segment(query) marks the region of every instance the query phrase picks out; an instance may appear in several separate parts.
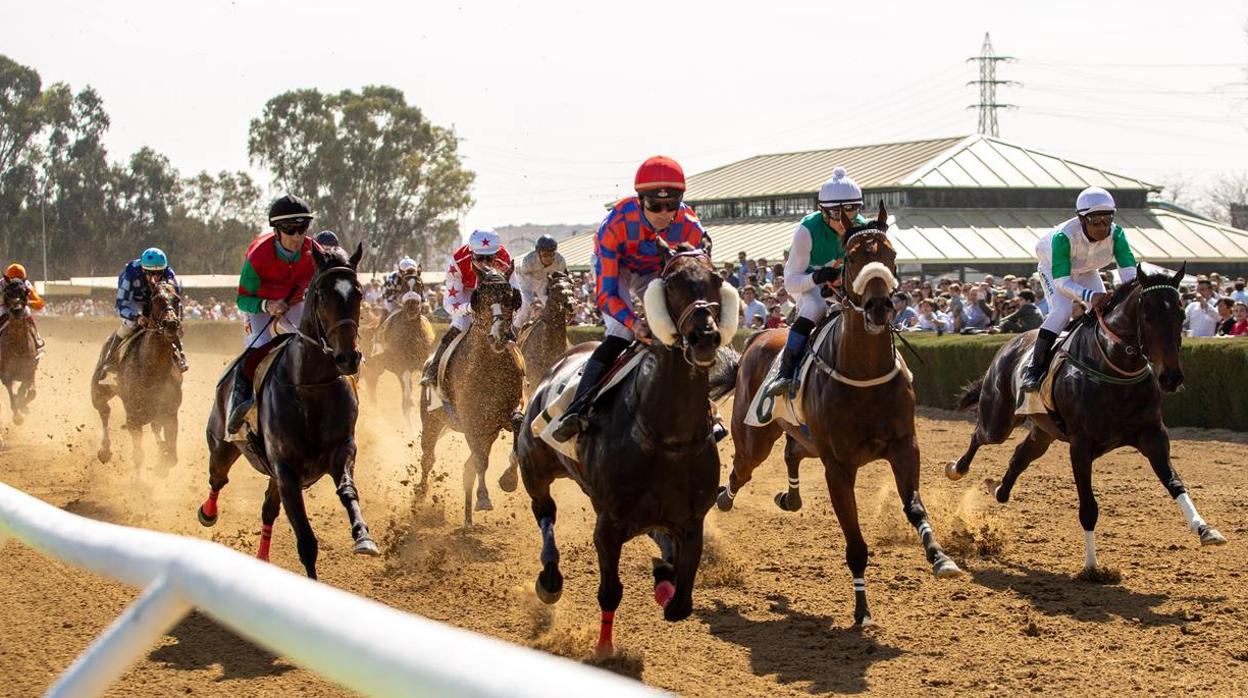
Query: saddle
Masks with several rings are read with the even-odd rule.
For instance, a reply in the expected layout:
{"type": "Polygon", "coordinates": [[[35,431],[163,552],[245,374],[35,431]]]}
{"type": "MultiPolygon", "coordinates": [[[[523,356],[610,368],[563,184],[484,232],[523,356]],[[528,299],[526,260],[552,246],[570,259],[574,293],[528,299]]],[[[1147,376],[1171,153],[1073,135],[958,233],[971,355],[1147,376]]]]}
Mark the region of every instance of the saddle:
{"type": "MultiPolygon", "coordinates": [[[[255,398],[245,417],[245,426],[233,434],[225,435],[228,440],[239,442],[247,442],[249,434],[259,433],[257,410],[262,387],[274,362],[283,352],[290,342],[296,335],[292,333],[279,335],[246,355],[246,360],[243,367],[245,373],[251,381],[255,398]]],[[[229,364],[217,382],[218,387],[232,374],[242,357],[241,355],[229,364]]]]}
{"type": "MultiPolygon", "coordinates": [[[[432,385],[423,387],[427,392],[429,403],[427,410],[431,412],[441,407],[448,402],[448,397],[445,392],[444,385],[446,370],[452,355],[468,334],[468,332],[460,332],[451,342],[442,354],[441,359],[437,367],[434,381],[432,385]]],[[[432,355],[421,368],[426,371],[433,360],[432,355]]]]}
{"type": "MultiPolygon", "coordinates": [[[[574,399],[589,354],[574,361],[569,361],[551,378],[544,395],[544,406],[530,424],[531,432],[580,468],[576,447],[579,435],[561,443],[554,438],[553,433],[574,399]]],[[[599,383],[586,397],[584,414],[588,414],[599,401],[638,367],[645,355],[639,343],[635,343],[619,356],[611,368],[599,383]]],[[[570,467],[572,477],[580,481],[584,474],[570,467]]]]}
{"type": "Polygon", "coordinates": [[[1039,389],[1033,393],[1024,392],[1019,387],[1022,381],[1022,374],[1030,364],[1034,349],[1034,345],[1021,356],[1014,368],[1012,385],[1015,393],[1015,415],[1025,416],[1035,414],[1049,414],[1059,425],[1053,395],[1054,378],[1069,357],[1070,346],[1078,333],[1086,325],[1078,321],[1073,321],[1057,338],[1044,379],[1039,389]]]}
{"type": "Polygon", "coordinates": [[[127,337],[122,338],[114,351],[115,360],[114,369],[105,373],[99,383],[102,386],[116,386],[120,366],[124,361],[128,351],[138,338],[149,331],[147,328],[139,327],[127,337]]]}

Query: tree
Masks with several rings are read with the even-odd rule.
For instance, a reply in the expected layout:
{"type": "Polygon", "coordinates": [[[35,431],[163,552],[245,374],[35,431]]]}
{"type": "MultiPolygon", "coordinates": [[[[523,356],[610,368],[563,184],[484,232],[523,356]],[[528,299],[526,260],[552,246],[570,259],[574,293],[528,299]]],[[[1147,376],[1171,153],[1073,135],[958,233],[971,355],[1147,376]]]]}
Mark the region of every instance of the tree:
{"type": "Polygon", "coordinates": [[[248,147],[251,160],[268,168],[277,187],[307,197],[318,217],[317,227],[335,229],[346,246],[365,241],[371,269],[386,267],[405,252],[427,261],[444,252],[458,236],[458,218],[473,204],[469,191],[475,176],[461,165],[454,132],[431,124],[416,106],[407,105],[401,91],[387,86],[367,86],[358,93],[349,90],[327,96],[312,88],[279,94],[266,104],[263,115],[251,122],[248,147]]]}
{"type": "Polygon", "coordinates": [[[1230,172],[1219,175],[1210,186],[1205,194],[1208,201],[1207,211],[1211,217],[1220,222],[1230,224],[1231,220],[1230,205],[1235,204],[1248,204],[1248,172],[1230,172]]]}
{"type": "Polygon", "coordinates": [[[247,246],[251,240],[262,231],[263,211],[261,193],[248,174],[240,172],[234,173],[221,171],[215,177],[205,172],[184,180],[178,219],[173,224],[179,255],[194,263],[194,268],[189,263],[186,268],[207,273],[234,273],[238,271],[247,246]]]}

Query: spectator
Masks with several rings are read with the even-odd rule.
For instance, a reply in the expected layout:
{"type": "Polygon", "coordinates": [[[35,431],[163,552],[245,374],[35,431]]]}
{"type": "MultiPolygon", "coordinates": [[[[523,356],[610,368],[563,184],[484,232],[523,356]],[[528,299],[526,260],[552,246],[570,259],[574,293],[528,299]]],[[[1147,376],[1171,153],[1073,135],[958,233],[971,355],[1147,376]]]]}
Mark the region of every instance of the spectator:
{"type": "Polygon", "coordinates": [[[742,326],[751,329],[758,329],[764,327],[767,316],[767,310],[763,303],[757,299],[757,289],[753,286],[746,286],[742,292],[742,326]]]}
{"type": "Polygon", "coordinates": [[[721,275],[724,281],[735,287],[739,288],[740,284],[731,262],[725,262],[721,275]]]}
{"type": "Polygon", "coordinates": [[[1043,322],[1043,317],[1035,304],[1035,295],[1030,289],[1019,290],[1016,302],[1016,310],[1000,320],[998,324],[990,329],[990,332],[1019,333],[1039,328],[1043,322]]]}
{"type": "Polygon", "coordinates": [[[786,324],[791,318],[791,316],[795,309],[796,305],[785,288],[781,286],[776,293],[777,301],[782,315],[786,320],[786,324]]]}
{"type": "Polygon", "coordinates": [[[894,316],[893,327],[900,329],[906,329],[914,326],[918,320],[918,315],[914,309],[909,305],[910,299],[909,294],[899,291],[894,294],[893,299],[894,316]]]}
{"type": "Polygon", "coordinates": [[[990,325],[993,311],[991,306],[981,298],[981,289],[977,286],[970,286],[966,292],[966,302],[963,314],[963,329],[985,329],[990,325]]]}
{"type": "Polygon", "coordinates": [[[1235,321],[1231,331],[1231,336],[1243,336],[1248,335],[1248,305],[1244,302],[1235,302],[1233,309],[1233,316],[1235,321]]]}
{"type": "Polygon", "coordinates": [[[1229,295],[1234,301],[1248,303],[1248,291],[1245,290],[1245,280],[1242,276],[1235,280],[1233,287],[1234,291],[1229,295]]]}
{"type": "Polygon", "coordinates": [[[735,285],[739,288],[744,288],[747,284],[748,276],[750,272],[749,267],[749,263],[747,259],[747,255],[745,251],[739,251],[737,264],[735,272],[737,282],[735,285]]]}
{"type": "Polygon", "coordinates": [[[757,273],[759,277],[759,282],[763,284],[768,284],[773,283],[775,278],[773,270],[768,264],[766,258],[759,258],[756,263],[757,273]]]}
{"type": "Polygon", "coordinates": [[[1217,299],[1216,306],[1219,315],[1219,319],[1217,325],[1217,336],[1229,336],[1233,328],[1235,321],[1232,311],[1236,301],[1229,297],[1222,297],[1217,299]]]}
{"type": "Polygon", "coordinates": [[[786,328],[787,324],[778,304],[773,306],[769,309],[765,325],[766,329],[786,328]]]}
{"type": "Polygon", "coordinates": [[[952,323],[948,316],[938,311],[933,300],[925,298],[919,302],[919,311],[916,324],[911,329],[918,331],[934,331],[940,334],[951,328],[952,323]]]}
{"type": "Polygon", "coordinates": [[[1213,299],[1212,282],[1206,278],[1200,278],[1197,282],[1196,298],[1186,306],[1185,314],[1192,337],[1210,337],[1216,334],[1218,315],[1213,299]]]}

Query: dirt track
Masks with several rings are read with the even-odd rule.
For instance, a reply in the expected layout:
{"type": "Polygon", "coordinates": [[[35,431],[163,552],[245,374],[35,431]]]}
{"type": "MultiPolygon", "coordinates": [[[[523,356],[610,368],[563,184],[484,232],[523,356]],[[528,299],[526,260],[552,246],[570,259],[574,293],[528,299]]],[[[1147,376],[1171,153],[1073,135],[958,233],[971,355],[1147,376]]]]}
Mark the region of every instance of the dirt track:
{"type": "MultiPolygon", "coordinates": [[[[971,425],[960,415],[927,410],[920,417],[923,491],[937,535],[970,574],[956,581],[932,579],[914,533],[905,525],[886,464],[872,464],[859,477],[859,506],[872,556],[866,579],[876,627],[851,631],[852,585],[843,561],[843,543],[816,463],[803,468],[805,509],[796,515],[778,511],[771,500],[785,480],[778,450],[726,514],[713,510],[707,519],[714,538],[695,591],[693,618],[667,625],[650,596],[648,539],[633,540],[624,550],[625,597],[616,619],[616,641],[626,654],[624,665],[651,684],[686,695],[799,695],[813,693],[1086,694],[1138,692],[1245,695],[1248,679],[1248,437],[1233,433],[1175,429],[1174,459],[1203,515],[1229,538],[1229,546],[1202,549],[1140,455],[1125,449],[1097,462],[1095,483],[1102,512],[1097,536],[1101,563],[1121,571],[1121,584],[1100,586],[1071,580],[1082,561],[1082,543],[1068,461],[1057,446],[1021,478],[1011,504],[1001,508],[980,490],[981,479],[1002,473],[1010,446],[983,449],[969,477],[955,484],[943,478],[943,464],[960,454],[971,425]]],[[[360,424],[357,475],[365,517],[387,554],[379,559],[353,557],[346,517],[328,480],[311,489],[308,509],[321,543],[321,580],[424,616],[573,656],[587,655],[596,634],[596,568],[589,502],[566,480],[556,488],[566,589],[557,607],[543,607],[532,592],[540,540],[524,493],[500,494],[494,481],[506,462],[510,439],[494,446],[490,480],[496,509],[462,532],[458,478],[466,449],[458,436],[445,436],[433,498],[414,507],[405,474],[419,454],[398,410],[397,382],[387,376],[376,404],[364,403],[360,424]]],[[[233,347],[193,347],[182,416],[180,465],[164,480],[145,470],[135,483],[127,433],[116,430],[112,464],[95,461],[99,422],[87,399],[87,376],[100,344],[51,336],[32,416],[22,427],[7,426],[2,480],[69,511],[104,520],[215,540],[249,554],[256,550],[263,479],[241,460],[221,497],[222,517],[213,530],[199,527],[194,511],[207,489],[203,435],[212,384],[233,347]]],[[[137,591],[63,566],[15,542],[0,555],[0,695],[37,696],[136,595],[137,591]]],[[[342,695],[345,691],[231,634],[202,615],[194,615],[182,623],[108,693],[115,696],[220,695],[342,695]]],[[[273,561],[286,569],[300,570],[285,518],[275,527],[273,561]]],[[[726,468],[733,444],[726,440],[720,451],[726,468]]],[[[6,401],[0,419],[11,423],[6,401]]]]}

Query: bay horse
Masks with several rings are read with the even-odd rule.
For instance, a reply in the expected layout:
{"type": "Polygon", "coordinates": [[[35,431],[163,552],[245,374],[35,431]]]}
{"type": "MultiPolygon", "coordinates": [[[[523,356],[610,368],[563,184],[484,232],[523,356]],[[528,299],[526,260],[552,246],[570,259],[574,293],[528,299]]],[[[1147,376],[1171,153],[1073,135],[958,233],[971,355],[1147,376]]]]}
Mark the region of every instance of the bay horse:
{"type": "Polygon", "coordinates": [[[542,379],[529,405],[516,438],[516,458],[542,539],[541,570],[534,585],[540,600],[552,604],[561,596],[563,581],[554,533],[557,508],[550,489],[554,479],[573,476],[591,500],[596,514],[594,540],[598,555],[601,625],[596,650],[601,656],[613,652],[613,620],[624,591],[618,574],[622,544],[640,534],[650,534],[661,550],[653,568],[655,598],[668,621],[680,621],[691,615],[693,586],[702,555],[704,517],[714,503],[720,460],[713,436],[707,400],[727,393],[726,386],[716,395],[709,375],[721,344],[729,344],[735,330],[737,307],[735,290],[723,282],[705,252],[689,250],[666,257],[664,271],[645,293],[645,309],[654,337],[638,367],[599,399],[577,441],[577,462],[560,454],[532,433],[531,424],[551,399],[554,379],[584,362],[598,343],[583,343],[569,350],[542,379]]]}
{"type": "Polygon", "coordinates": [[[375,400],[378,378],[386,372],[393,372],[399,381],[402,392],[402,407],[404,418],[410,428],[415,425],[411,412],[413,404],[413,375],[419,375],[434,343],[434,330],[429,318],[424,314],[423,283],[418,274],[405,278],[408,290],[400,296],[398,309],[394,315],[380,322],[377,330],[382,336],[376,338],[381,350],[364,363],[362,373],[371,399],[375,400]]]}
{"type": "Polygon", "coordinates": [[[29,290],[23,280],[14,278],[5,282],[3,290],[3,303],[7,312],[3,326],[0,330],[0,380],[8,392],[14,425],[23,423],[23,414],[36,395],[35,384],[38,349],[35,339],[27,324],[29,290]]]}
{"type": "Polygon", "coordinates": [[[1029,433],[1016,447],[1000,482],[989,480],[985,483],[998,502],[1007,503],[1019,475],[1056,440],[1067,441],[1079,503],[1079,519],[1085,534],[1084,574],[1092,574],[1097,567],[1094,534],[1099,512],[1092,485],[1093,460],[1118,447],[1131,446],[1144,455],[1202,545],[1224,544],[1226,539],[1199,516],[1181,478],[1171,463],[1169,434],[1162,420],[1162,393],[1178,391],[1183,381],[1180,353],[1184,312],[1179,289],[1185,265],[1176,274],[1150,273],[1138,264],[1136,279],[1117,287],[1100,312],[1087,314],[1062,352],[1068,357],[1052,378],[1052,400],[1058,420],[1043,414],[1022,416],[1016,414],[1016,367],[1029,358],[1037,331],[1022,334],[1001,347],[983,377],[965,388],[959,404],[964,410],[977,405],[978,417],[967,451],[945,471],[954,480],[964,477],[981,445],[1002,443],[1029,416],[1029,433]]]}
{"type": "Polygon", "coordinates": [[[546,302],[520,345],[526,368],[526,387],[529,395],[549,369],[568,349],[567,326],[573,314],[574,294],[570,277],[565,273],[556,271],[551,273],[548,278],[546,302]]]}
{"type": "Polygon", "coordinates": [[[775,440],[785,435],[784,455],[790,487],[774,499],[781,509],[795,511],[801,508],[799,466],[803,458],[821,459],[829,494],[846,542],[846,561],[854,579],[854,625],[871,625],[864,577],[869,551],[861,531],[854,489],[858,468],[872,461],[885,458],[890,464],[906,518],[916,530],[935,577],[957,577],[962,571],[944,552],[935,537],[919,493],[920,460],[915,427],[915,392],[889,332],[894,312],[889,295],[896,286],[896,253],[887,236],[887,212],[881,201],[877,220],[855,228],[842,211],[846,232],[841,242],[846,253],[841,314],[824,342],[810,342],[815,362],[807,374],[800,403],[809,431],[776,420],[760,428],[745,424],[751,403],[786,341],[788,330],[768,330],[754,336],[744,350],[737,375],[731,431],[736,450],[727,486],[720,489],[718,503],[720,510],[731,510],[733,499],[751,478],[753,470],[770,455],[775,440]]]}
{"type": "Polygon", "coordinates": [[[317,539],[309,523],[302,492],[329,473],[350,521],[354,553],[374,556],[379,553],[362,514],[353,474],[357,449],[354,435],[359,403],[352,378],[361,364],[358,335],[362,289],[355,270],[363,253],[360,244],[349,258],[342,248],[311,246],[316,268],[305,295],[305,311],[294,336],[280,349],[258,391],[255,409],[258,429],[240,449],[240,443],[225,438],[226,412],[232,391],[233,370],[219,383],[206,430],[209,452],[209,496],[196,513],[202,526],[214,526],[219,516],[217,498],[235,461],[242,454],[269,482],[261,512],[262,528],[257,558],[268,561],[273,524],[283,507],[296,537],[299,558],[309,578],[316,579],[317,539]]]}
{"type": "Polygon", "coordinates": [[[429,411],[430,390],[421,390],[422,434],[421,478],[416,491],[423,494],[427,490],[429,474],[436,459],[435,448],[442,433],[449,427],[464,434],[470,453],[463,465],[464,527],[472,526],[473,484],[477,483],[475,511],[489,511],[493,509],[485,479],[490,449],[502,430],[515,431],[522,397],[525,368],[513,336],[512,317],[519,304],[519,292],[512,288],[506,277],[494,268],[478,272],[478,284],[472,294],[470,303],[474,319],[448,361],[442,383],[446,401],[442,408],[429,411]]]}
{"type": "Polygon", "coordinates": [[[125,411],[125,428],[131,436],[132,456],[136,470],[142,466],[145,458],[142,442],[144,426],[150,425],[161,452],[157,474],[163,476],[177,461],[178,413],[182,400],[183,374],[178,365],[178,350],[176,345],[183,333],[181,299],[173,283],[161,282],[154,285],[145,313],[123,353],[117,360],[115,384],[103,384],[93,375],[91,386],[91,400],[101,419],[101,443],[96,455],[102,464],[109,462],[112,456],[109,424],[112,398],[119,397],[125,411]]]}

